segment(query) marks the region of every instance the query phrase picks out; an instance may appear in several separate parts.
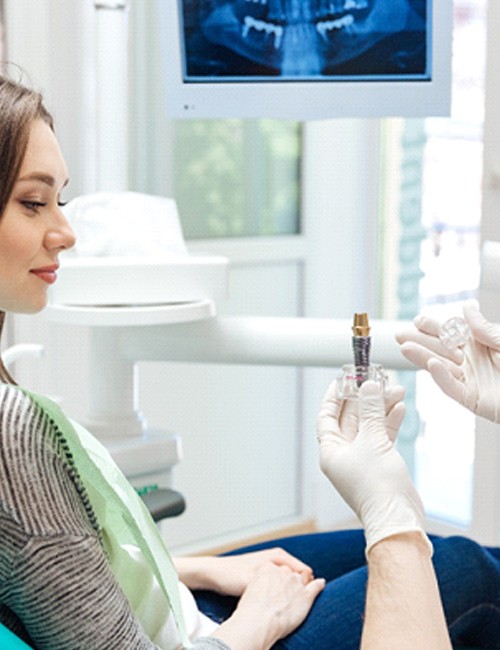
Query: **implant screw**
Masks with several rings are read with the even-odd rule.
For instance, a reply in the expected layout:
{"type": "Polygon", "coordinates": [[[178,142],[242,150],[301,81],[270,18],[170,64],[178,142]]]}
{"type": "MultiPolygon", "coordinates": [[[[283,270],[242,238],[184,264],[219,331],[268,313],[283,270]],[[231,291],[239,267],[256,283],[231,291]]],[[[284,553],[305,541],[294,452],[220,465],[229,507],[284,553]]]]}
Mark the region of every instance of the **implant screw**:
{"type": "MultiPolygon", "coordinates": [[[[371,342],[369,321],[367,313],[355,313],[352,328],[352,346],[354,357],[354,365],[361,369],[366,368],[367,370],[370,365],[370,356],[371,342]]],[[[360,385],[365,379],[360,379],[358,385],[360,385]]],[[[363,376],[367,373],[363,372],[363,376]]]]}

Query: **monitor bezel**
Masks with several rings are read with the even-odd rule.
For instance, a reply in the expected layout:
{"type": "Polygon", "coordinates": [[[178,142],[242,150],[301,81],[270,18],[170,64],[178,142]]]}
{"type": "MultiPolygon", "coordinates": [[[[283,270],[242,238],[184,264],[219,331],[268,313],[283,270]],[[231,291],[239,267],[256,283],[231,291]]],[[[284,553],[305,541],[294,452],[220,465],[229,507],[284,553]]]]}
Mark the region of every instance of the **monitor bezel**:
{"type": "Polygon", "coordinates": [[[342,81],[335,79],[285,81],[277,79],[262,81],[184,81],[181,34],[182,24],[179,0],[159,0],[167,116],[173,118],[203,119],[208,118],[257,118],[291,119],[301,121],[340,118],[416,117],[449,116],[451,104],[451,69],[453,10],[453,0],[428,0],[431,5],[430,19],[431,41],[429,54],[431,58],[431,80],[402,79],[370,81],[365,79],[342,81]]]}

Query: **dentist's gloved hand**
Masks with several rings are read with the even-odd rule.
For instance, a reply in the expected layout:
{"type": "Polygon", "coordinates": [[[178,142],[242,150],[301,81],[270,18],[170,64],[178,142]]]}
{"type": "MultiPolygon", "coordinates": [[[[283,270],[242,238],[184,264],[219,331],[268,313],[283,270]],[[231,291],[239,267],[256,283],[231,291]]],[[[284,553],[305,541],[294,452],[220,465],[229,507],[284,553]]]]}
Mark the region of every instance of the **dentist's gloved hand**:
{"type": "Polygon", "coordinates": [[[449,349],[439,340],[440,323],[429,317],[421,315],[414,319],[414,327],[398,333],[395,337],[400,344],[403,355],[420,368],[427,369],[443,392],[474,413],[494,422],[500,423],[500,326],[491,323],[481,314],[475,301],[469,301],[463,305],[464,318],[471,330],[471,336],[462,348],[456,347],[449,349]]]}
{"type": "Polygon", "coordinates": [[[412,531],[420,532],[432,555],[432,547],[424,531],[424,512],[422,502],[413,485],[406,465],[395,447],[395,439],[405,413],[402,387],[393,388],[386,397],[385,401],[377,384],[368,380],[360,388],[358,401],[344,401],[339,399],[335,381],[326,393],[317,421],[317,436],[320,447],[320,465],[322,470],[346,502],[358,516],[365,530],[367,554],[376,543],[390,536],[412,531]]]}

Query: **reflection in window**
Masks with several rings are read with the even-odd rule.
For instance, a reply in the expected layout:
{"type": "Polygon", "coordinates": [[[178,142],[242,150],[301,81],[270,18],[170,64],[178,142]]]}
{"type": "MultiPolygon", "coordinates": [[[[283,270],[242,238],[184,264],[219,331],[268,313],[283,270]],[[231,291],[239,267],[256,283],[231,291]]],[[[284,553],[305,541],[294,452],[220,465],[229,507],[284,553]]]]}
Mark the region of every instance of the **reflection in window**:
{"type": "MultiPolygon", "coordinates": [[[[420,284],[421,307],[442,321],[453,315],[461,314],[461,305],[464,300],[475,296],[479,285],[480,225],[482,169],[482,130],[483,124],[486,24],[486,0],[460,0],[455,2],[455,17],[453,63],[453,99],[451,119],[428,119],[425,123],[427,137],[423,160],[422,223],[426,233],[421,249],[421,268],[424,274],[420,284]]],[[[417,442],[416,479],[428,513],[459,524],[469,525],[472,511],[472,476],[474,461],[474,417],[441,393],[426,372],[419,372],[417,378],[417,405],[422,422],[422,432],[417,442]]]]}
{"type": "Polygon", "coordinates": [[[173,190],[182,219],[184,233],[187,238],[211,238],[297,234],[299,230],[301,129],[299,123],[267,120],[198,120],[176,122],[174,132],[174,152],[175,165],[173,190]]]}

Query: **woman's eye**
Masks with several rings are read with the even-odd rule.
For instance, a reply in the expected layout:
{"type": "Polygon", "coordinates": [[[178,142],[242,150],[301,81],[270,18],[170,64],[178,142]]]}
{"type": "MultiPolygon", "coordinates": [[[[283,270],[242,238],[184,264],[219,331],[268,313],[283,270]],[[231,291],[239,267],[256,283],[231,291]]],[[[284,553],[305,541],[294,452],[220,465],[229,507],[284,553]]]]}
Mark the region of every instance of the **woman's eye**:
{"type": "Polygon", "coordinates": [[[57,206],[61,208],[66,206],[67,205],[67,201],[59,201],[57,206]]]}
{"type": "Polygon", "coordinates": [[[22,200],[21,204],[30,211],[35,212],[37,212],[39,208],[46,207],[47,203],[36,201],[22,200]]]}

